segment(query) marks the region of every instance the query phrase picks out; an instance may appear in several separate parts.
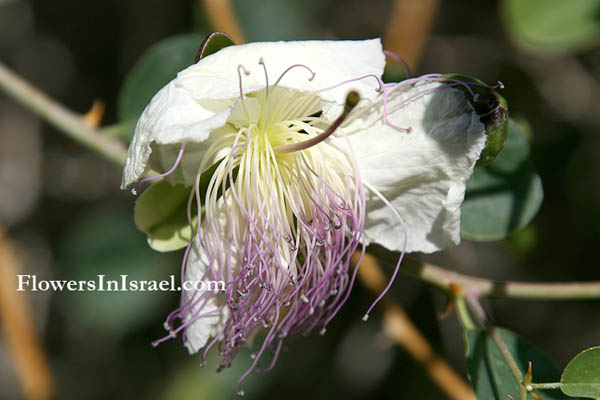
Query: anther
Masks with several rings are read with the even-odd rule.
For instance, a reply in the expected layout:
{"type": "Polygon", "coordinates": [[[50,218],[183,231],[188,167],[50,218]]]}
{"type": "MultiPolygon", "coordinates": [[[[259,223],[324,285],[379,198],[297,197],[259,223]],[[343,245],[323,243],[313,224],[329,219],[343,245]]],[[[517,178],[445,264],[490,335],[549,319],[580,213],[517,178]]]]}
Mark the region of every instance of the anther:
{"type": "Polygon", "coordinates": [[[365,314],[362,319],[362,321],[367,322],[369,318],[369,314],[365,314]]]}
{"type": "Polygon", "coordinates": [[[261,56],[258,63],[263,67],[265,75],[265,85],[266,83],[265,90],[266,96],[268,99],[269,91],[269,86],[267,69],[262,57],[261,56]]]}
{"type": "Polygon", "coordinates": [[[301,300],[305,303],[309,303],[309,299],[307,298],[305,294],[302,294],[300,297],[301,300]]]}
{"type": "Polygon", "coordinates": [[[316,74],[312,69],[307,66],[303,64],[294,64],[286,69],[278,78],[273,86],[274,87],[278,86],[278,85],[281,80],[288,72],[294,68],[300,67],[304,68],[309,71],[311,75],[308,80],[311,81],[315,78],[316,74]]]}

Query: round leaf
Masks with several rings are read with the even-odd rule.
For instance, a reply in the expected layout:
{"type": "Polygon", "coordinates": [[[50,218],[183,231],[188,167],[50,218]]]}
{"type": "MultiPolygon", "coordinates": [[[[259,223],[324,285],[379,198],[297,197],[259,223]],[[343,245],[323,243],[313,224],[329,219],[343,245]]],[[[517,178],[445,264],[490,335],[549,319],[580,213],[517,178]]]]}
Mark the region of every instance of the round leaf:
{"type": "Polygon", "coordinates": [[[577,355],[573,360],[571,360],[563,372],[561,379],[561,390],[566,394],[570,396],[574,396],[594,398],[600,397],[600,347],[595,347],[586,350],[577,355]]]}
{"type": "Polygon", "coordinates": [[[527,225],[537,213],[543,200],[543,191],[540,178],[533,170],[528,160],[529,154],[527,139],[520,127],[511,119],[508,128],[509,133],[503,149],[491,165],[475,169],[473,175],[467,183],[467,189],[464,202],[462,206],[461,225],[461,232],[464,237],[474,240],[498,240],[527,225]]]}
{"type": "Polygon", "coordinates": [[[519,44],[536,50],[547,51],[569,51],[584,48],[600,43],[600,0],[504,0],[503,5],[504,20],[512,36],[519,44]]]}
{"type": "Polygon", "coordinates": [[[177,73],[192,64],[204,37],[197,34],[187,34],[172,37],[159,41],[147,50],[126,76],[118,96],[118,116],[121,122],[125,124],[128,138],[132,138],[136,122],[143,110],[153,97],[155,93],[175,77],[177,73]]]}
{"type": "MultiPolygon", "coordinates": [[[[506,400],[510,394],[515,399],[519,398],[519,388],[506,362],[488,332],[469,329],[466,333],[467,347],[467,370],[469,379],[473,385],[478,399],[506,400]]],[[[523,374],[525,374],[529,361],[532,363],[533,382],[554,382],[558,381],[560,373],[549,357],[514,333],[504,329],[498,328],[497,330],[523,374]]],[[[538,390],[537,393],[542,400],[567,399],[559,390],[538,390]]]]}

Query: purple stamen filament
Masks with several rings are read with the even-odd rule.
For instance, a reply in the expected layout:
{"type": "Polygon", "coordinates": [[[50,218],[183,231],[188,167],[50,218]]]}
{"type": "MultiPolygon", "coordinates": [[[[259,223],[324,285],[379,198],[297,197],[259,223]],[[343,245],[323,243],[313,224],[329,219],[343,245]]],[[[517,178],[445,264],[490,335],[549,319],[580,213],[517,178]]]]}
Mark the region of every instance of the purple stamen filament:
{"type": "Polygon", "coordinates": [[[153,180],[163,178],[168,176],[173,173],[180,163],[183,157],[184,152],[186,143],[184,142],[181,146],[175,161],[170,169],[164,173],[145,178],[139,181],[136,187],[133,191],[135,195],[139,194],[143,183],[153,180]]]}

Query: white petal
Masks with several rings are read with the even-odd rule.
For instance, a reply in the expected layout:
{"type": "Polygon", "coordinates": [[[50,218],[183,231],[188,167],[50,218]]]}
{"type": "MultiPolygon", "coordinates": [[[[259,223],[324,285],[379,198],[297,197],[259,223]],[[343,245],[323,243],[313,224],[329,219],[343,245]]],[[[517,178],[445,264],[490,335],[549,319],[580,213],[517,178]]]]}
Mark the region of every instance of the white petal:
{"type": "MultiPolygon", "coordinates": [[[[222,103],[210,110],[202,106],[190,96],[188,91],[178,86],[174,80],[160,90],[153,98],[150,104],[146,107],[137,123],[133,140],[129,147],[121,185],[123,189],[139,179],[147,170],[152,151],[151,144],[175,144],[185,142],[204,143],[212,131],[224,125],[228,118],[234,105],[232,101],[227,104],[222,103]]],[[[164,170],[168,170],[175,159],[175,154],[171,157],[166,157],[170,162],[164,170]]],[[[174,154],[178,152],[179,146],[174,146],[174,154]]],[[[162,160],[155,160],[155,163],[163,164],[162,160]]],[[[204,148],[209,144],[205,144],[202,148],[204,148]]]]}
{"type": "Polygon", "coordinates": [[[322,90],[319,94],[325,103],[323,112],[329,119],[335,119],[341,111],[340,105],[344,104],[347,92],[351,89],[358,90],[362,98],[372,99],[376,97],[379,85],[376,79],[371,77],[327,90],[323,90],[334,86],[343,82],[371,74],[381,77],[385,64],[385,58],[379,38],[361,41],[312,41],[252,43],[244,45],[227,47],[179,73],[176,82],[189,90],[194,99],[218,99],[237,98],[240,94],[238,72],[238,66],[242,65],[249,74],[241,73],[244,94],[265,88],[265,73],[258,60],[262,59],[267,69],[270,85],[274,84],[281,74],[292,65],[302,64],[312,69],[315,73],[314,79],[309,82],[310,72],[303,68],[295,68],[289,71],[281,81],[280,86],[292,89],[314,92],[322,90]]]}
{"type": "MultiPolygon", "coordinates": [[[[316,74],[312,81],[307,80],[312,74],[303,68],[293,68],[281,81],[280,86],[305,91],[320,91],[318,95],[322,98],[324,115],[332,120],[340,114],[347,93],[351,88],[359,91],[364,99],[375,99],[378,86],[377,79],[371,77],[338,87],[334,86],[345,81],[371,74],[381,77],[385,62],[379,38],[365,41],[317,41],[253,43],[245,45],[227,47],[180,72],[177,77],[157,93],[142,114],[137,124],[134,138],[129,148],[121,186],[123,189],[135,182],[148,170],[150,161],[162,171],[169,169],[177,154],[178,146],[159,147],[162,153],[152,157],[153,143],[164,145],[188,142],[204,144],[193,148],[196,155],[202,154],[209,144],[209,136],[212,131],[224,126],[239,99],[238,65],[243,65],[250,74],[242,74],[244,94],[263,89],[266,84],[264,71],[258,61],[262,58],[267,68],[271,86],[288,67],[297,64],[303,64],[311,68],[316,74]]],[[[182,179],[177,175],[169,176],[170,181],[190,184],[196,171],[194,170],[182,179]]],[[[190,163],[192,151],[187,147],[184,160],[190,163]]],[[[252,100],[247,99],[247,106],[253,106],[252,100]]]]}
{"type": "MultiPolygon", "coordinates": [[[[410,101],[407,105],[389,114],[389,120],[395,125],[412,129],[410,133],[399,131],[382,122],[383,110],[380,102],[378,113],[381,119],[369,128],[350,136],[351,143],[358,160],[362,179],[385,196],[402,217],[408,236],[406,251],[434,252],[460,242],[460,206],[464,198],[465,184],[486,141],[485,128],[462,92],[449,88],[441,88],[431,93],[410,101]]],[[[375,242],[395,251],[402,250],[405,240],[400,221],[391,209],[372,193],[367,191],[367,213],[365,232],[368,241],[375,242]]],[[[439,84],[429,83],[406,89],[399,89],[390,94],[388,110],[392,110],[401,100],[414,96],[417,92],[433,88],[439,84]]]]}
{"type": "MultiPolygon", "coordinates": [[[[222,294],[213,294],[205,304],[203,297],[195,306],[192,312],[188,314],[187,319],[197,312],[213,314],[198,319],[187,328],[186,335],[186,346],[191,354],[196,353],[205,346],[211,337],[215,337],[223,326],[228,316],[228,307],[223,307],[218,311],[219,306],[223,304],[224,298],[222,294]]],[[[208,285],[208,278],[204,276],[206,268],[206,259],[195,246],[191,249],[186,268],[185,280],[194,283],[204,281],[208,285]]],[[[194,295],[194,291],[190,291],[185,294],[187,301],[194,295]]],[[[198,292],[196,299],[203,292],[198,292]]]]}

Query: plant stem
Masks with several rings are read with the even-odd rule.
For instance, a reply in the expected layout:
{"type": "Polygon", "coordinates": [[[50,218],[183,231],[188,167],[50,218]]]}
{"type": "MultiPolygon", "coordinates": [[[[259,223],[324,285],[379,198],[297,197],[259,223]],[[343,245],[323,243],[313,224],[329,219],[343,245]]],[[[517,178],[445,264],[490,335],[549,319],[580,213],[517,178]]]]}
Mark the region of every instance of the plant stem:
{"type": "Polygon", "coordinates": [[[477,329],[471,318],[468,312],[465,301],[463,296],[455,296],[453,301],[456,308],[457,315],[462,326],[465,331],[477,329]]]}
{"type": "Polygon", "coordinates": [[[0,63],[0,89],[10,97],[77,142],[91,150],[103,156],[118,165],[123,165],[126,157],[126,149],[122,143],[112,138],[100,135],[97,130],[86,123],[81,115],[75,113],[53,100],[0,63]]]}
{"type": "Polygon", "coordinates": [[[15,371],[23,391],[23,398],[27,400],[48,400],[54,397],[55,385],[46,354],[34,321],[34,316],[27,292],[18,292],[18,286],[17,275],[23,273],[21,260],[17,257],[14,244],[0,225],[0,327],[4,333],[3,337],[13,359],[15,371]]]}
{"type": "MultiPolygon", "coordinates": [[[[556,300],[600,299],[600,281],[580,282],[558,282],[548,283],[534,282],[528,283],[509,281],[496,281],[463,274],[447,270],[438,266],[413,260],[406,258],[403,262],[402,271],[438,288],[449,294],[452,294],[452,284],[468,289],[474,289],[481,297],[489,297],[556,300]]],[[[395,265],[398,255],[379,246],[369,246],[369,252],[375,255],[387,264],[395,265]]]]}
{"type": "Polygon", "coordinates": [[[485,311],[475,295],[469,294],[464,297],[464,298],[474,314],[476,318],[485,328],[496,345],[510,370],[519,388],[520,398],[522,400],[527,400],[527,390],[523,384],[523,375],[516,362],[495,327],[490,321],[485,311]]]}

